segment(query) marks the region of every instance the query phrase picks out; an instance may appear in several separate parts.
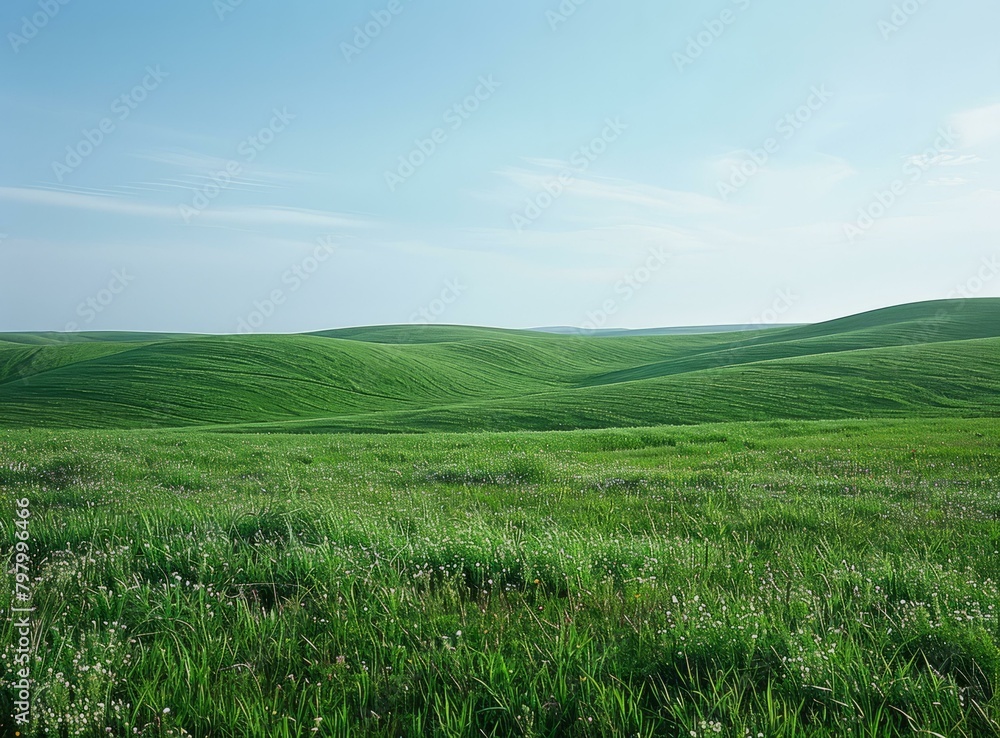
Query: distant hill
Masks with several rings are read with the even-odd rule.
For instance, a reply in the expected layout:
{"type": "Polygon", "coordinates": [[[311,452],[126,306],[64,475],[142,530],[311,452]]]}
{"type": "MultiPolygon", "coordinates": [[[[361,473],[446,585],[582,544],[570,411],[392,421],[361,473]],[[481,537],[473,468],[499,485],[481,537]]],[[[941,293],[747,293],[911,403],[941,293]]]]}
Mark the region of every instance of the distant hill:
{"type": "Polygon", "coordinates": [[[743,332],[755,330],[796,327],[801,324],[748,324],[742,325],[671,327],[639,329],[598,329],[590,330],[576,327],[562,326],[533,328],[533,331],[556,334],[607,337],[654,335],[693,335],[736,332],[743,332]]]}
{"type": "Polygon", "coordinates": [[[19,333],[0,333],[0,348],[6,343],[30,345],[59,345],[69,343],[130,343],[160,341],[186,337],[190,334],[158,333],[119,332],[21,332],[19,333]]]}
{"type": "Polygon", "coordinates": [[[129,428],[212,426],[225,431],[312,432],[328,431],[415,432],[438,430],[532,430],[699,423],[708,421],[919,416],[992,416],[1000,412],[1000,299],[920,303],[894,307],[819,324],[749,331],[694,333],[626,332],[622,335],[588,336],[456,326],[386,326],[278,336],[189,336],[170,334],[0,334],[0,427],[129,428]]]}

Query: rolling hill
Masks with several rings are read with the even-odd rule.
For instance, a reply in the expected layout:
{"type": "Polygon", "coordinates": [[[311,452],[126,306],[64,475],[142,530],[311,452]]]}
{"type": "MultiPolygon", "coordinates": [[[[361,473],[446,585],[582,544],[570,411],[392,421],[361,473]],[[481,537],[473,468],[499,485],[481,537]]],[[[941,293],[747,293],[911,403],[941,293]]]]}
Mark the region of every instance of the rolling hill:
{"type": "Polygon", "coordinates": [[[717,421],[917,416],[990,416],[1000,411],[1000,299],[919,303],[889,308],[819,324],[732,333],[677,334],[649,332],[601,337],[452,326],[383,326],[281,336],[189,336],[170,334],[0,334],[0,427],[103,428],[212,427],[228,431],[311,432],[419,432],[435,430],[538,430],[701,423],[717,421]]]}

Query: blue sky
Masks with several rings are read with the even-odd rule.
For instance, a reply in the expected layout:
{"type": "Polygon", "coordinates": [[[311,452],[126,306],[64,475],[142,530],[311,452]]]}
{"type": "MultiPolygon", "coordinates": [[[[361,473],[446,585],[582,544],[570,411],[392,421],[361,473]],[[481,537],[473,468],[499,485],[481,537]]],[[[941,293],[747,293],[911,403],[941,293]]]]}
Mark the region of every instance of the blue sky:
{"type": "Polygon", "coordinates": [[[524,327],[558,325],[622,327],[821,320],[880,306],[953,295],[999,296],[1000,238],[1000,48],[996,43],[1000,6],[987,0],[846,0],[836,3],[742,0],[685,3],[591,0],[474,3],[383,0],[338,3],[188,0],[161,3],[13,0],[0,9],[0,112],[6,132],[0,176],[0,330],[302,331],[361,324],[432,322],[524,327]]]}

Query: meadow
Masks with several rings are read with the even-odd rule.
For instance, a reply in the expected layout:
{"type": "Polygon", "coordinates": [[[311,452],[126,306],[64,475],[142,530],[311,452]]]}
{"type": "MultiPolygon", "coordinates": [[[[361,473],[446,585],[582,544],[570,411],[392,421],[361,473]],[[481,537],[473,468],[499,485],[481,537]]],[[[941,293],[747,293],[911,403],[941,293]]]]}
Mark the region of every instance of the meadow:
{"type": "Polygon", "coordinates": [[[204,336],[142,333],[0,334],[0,533],[6,564],[0,578],[0,734],[19,736],[436,736],[763,738],[1000,735],[1000,553],[1000,300],[983,298],[899,306],[815,325],[698,334],[663,331],[583,335],[451,326],[385,326],[277,336],[204,336]],[[30,666],[30,721],[16,726],[19,669],[30,666]]]}
{"type": "MultiPolygon", "coordinates": [[[[746,423],[542,433],[387,435],[224,434],[191,430],[0,430],[0,539],[15,542],[16,499],[28,500],[35,640],[33,721],[23,735],[264,736],[767,736],[987,736],[1000,734],[1000,590],[1000,424],[994,419],[937,418],[746,423]]],[[[2,661],[7,685],[12,672],[14,576],[5,569],[0,587],[2,661]]],[[[10,691],[0,689],[0,732],[12,736],[10,691]]]]}

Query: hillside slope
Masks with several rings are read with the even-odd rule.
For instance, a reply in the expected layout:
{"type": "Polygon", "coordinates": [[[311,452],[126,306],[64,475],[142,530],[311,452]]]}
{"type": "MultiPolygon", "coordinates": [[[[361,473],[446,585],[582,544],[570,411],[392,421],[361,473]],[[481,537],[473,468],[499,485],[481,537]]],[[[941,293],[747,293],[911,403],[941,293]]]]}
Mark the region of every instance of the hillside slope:
{"type": "Polygon", "coordinates": [[[910,304],[810,326],[722,334],[592,337],[447,326],[384,326],[292,336],[179,336],[159,334],[76,335],[65,341],[47,334],[4,334],[0,343],[0,427],[127,428],[214,426],[227,430],[314,431],[385,431],[558,429],[789,418],[811,419],[911,415],[995,415],[1000,399],[1000,299],[910,304]]]}
{"type": "Polygon", "coordinates": [[[373,413],[280,424],[261,424],[223,429],[263,432],[385,432],[565,430],[746,421],[924,417],[986,417],[1000,415],[1000,339],[981,339],[914,347],[905,352],[897,348],[861,350],[790,359],[782,359],[671,376],[539,394],[527,398],[457,404],[439,408],[373,413]]]}

